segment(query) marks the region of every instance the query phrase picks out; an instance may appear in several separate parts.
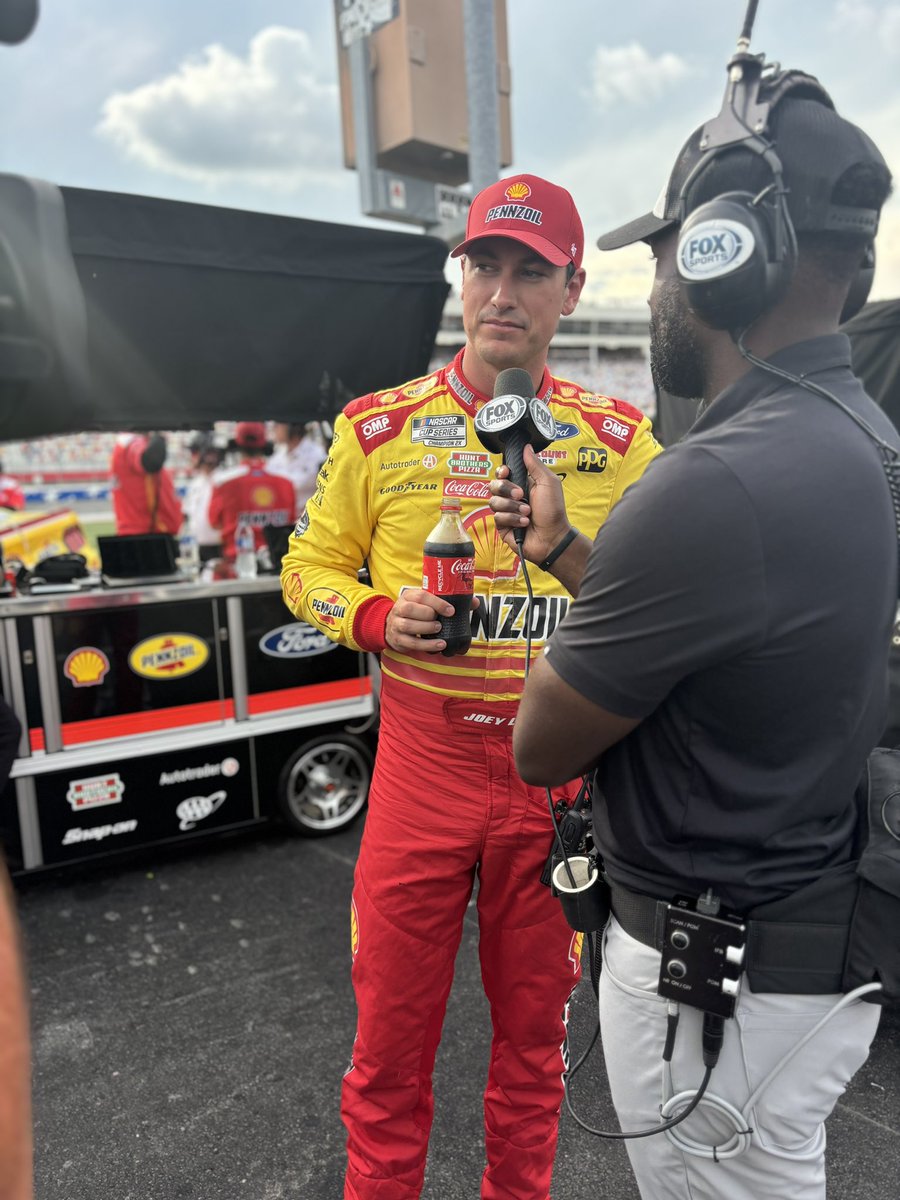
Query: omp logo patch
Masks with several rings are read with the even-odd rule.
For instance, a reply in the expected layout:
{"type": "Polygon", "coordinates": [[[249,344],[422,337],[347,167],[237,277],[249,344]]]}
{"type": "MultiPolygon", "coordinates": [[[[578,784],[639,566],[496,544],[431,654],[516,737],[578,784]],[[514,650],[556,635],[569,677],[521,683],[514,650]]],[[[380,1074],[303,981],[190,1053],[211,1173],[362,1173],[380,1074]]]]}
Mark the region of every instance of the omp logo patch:
{"type": "Polygon", "coordinates": [[[390,419],[386,416],[378,416],[362,423],[360,427],[363,436],[366,440],[370,440],[378,434],[383,432],[390,427],[390,419]]]}

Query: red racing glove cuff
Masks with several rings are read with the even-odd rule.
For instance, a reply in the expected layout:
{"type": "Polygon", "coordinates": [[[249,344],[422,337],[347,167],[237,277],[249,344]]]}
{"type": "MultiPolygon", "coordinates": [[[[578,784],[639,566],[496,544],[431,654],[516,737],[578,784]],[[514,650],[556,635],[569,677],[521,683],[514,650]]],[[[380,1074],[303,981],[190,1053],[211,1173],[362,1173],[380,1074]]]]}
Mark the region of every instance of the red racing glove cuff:
{"type": "Polygon", "coordinates": [[[362,650],[377,653],[382,652],[386,647],[386,623],[388,615],[393,607],[394,601],[388,597],[377,594],[362,603],[355,614],[352,629],[352,638],[362,650]]]}

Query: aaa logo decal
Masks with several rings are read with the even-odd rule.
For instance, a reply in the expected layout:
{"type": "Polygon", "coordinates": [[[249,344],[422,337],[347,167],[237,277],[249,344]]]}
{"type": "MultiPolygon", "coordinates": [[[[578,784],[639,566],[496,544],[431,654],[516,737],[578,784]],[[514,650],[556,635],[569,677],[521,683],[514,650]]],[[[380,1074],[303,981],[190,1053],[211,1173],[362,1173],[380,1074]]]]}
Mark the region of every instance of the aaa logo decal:
{"type": "Polygon", "coordinates": [[[209,658],[209,647],[205,641],[192,635],[172,633],[146,639],[135,646],[129,654],[128,661],[130,667],[138,676],[158,680],[168,680],[185,677],[202,668],[209,658]]]}
{"type": "Polygon", "coordinates": [[[64,674],[72,683],[76,687],[87,687],[100,685],[111,667],[106,655],[96,647],[86,646],[78,648],[70,653],[66,659],[63,668],[64,674]]]}

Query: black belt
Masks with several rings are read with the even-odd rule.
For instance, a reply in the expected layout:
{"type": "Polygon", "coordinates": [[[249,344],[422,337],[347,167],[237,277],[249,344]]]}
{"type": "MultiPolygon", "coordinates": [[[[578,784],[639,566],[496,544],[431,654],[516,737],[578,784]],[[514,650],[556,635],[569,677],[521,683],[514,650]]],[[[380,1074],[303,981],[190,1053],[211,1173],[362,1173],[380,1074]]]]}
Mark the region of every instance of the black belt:
{"type": "MultiPolygon", "coordinates": [[[[827,994],[840,992],[849,931],[848,926],[839,924],[764,921],[745,918],[747,938],[744,968],[753,991],[804,994],[827,994]]],[[[625,932],[641,943],[662,952],[668,901],[632,891],[610,881],[612,912],[625,932]]]]}

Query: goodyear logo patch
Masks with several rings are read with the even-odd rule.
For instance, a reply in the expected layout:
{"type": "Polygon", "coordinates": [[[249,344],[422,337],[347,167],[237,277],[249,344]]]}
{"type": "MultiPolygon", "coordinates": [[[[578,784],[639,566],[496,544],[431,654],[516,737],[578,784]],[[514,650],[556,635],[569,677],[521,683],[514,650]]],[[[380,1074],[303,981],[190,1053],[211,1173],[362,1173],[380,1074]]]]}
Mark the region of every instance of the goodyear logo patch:
{"type": "Polygon", "coordinates": [[[157,680],[169,680],[185,677],[202,668],[209,658],[209,647],[204,640],[189,634],[171,633],[148,638],[136,645],[129,654],[128,663],[133,672],[142,677],[157,680]]]}

